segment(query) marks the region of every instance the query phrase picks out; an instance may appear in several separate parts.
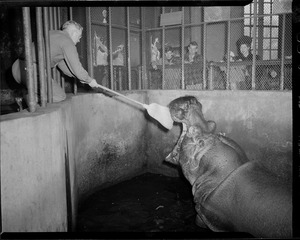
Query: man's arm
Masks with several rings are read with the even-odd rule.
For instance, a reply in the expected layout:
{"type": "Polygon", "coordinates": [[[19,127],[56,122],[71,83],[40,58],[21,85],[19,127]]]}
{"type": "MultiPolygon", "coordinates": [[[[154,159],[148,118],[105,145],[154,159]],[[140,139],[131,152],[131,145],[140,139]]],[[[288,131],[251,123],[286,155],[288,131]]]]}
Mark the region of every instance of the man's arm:
{"type": "Polygon", "coordinates": [[[58,65],[59,69],[66,75],[70,77],[74,77],[74,76],[70,71],[67,65],[66,66],[66,62],[64,60],[58,63],[58,65]]]}
{"type": "Polygon", "coordinates": [[[59,64],[59,67],[61,67],[64,69],[60,69],[69,76],[70,76],[70,73],[77,78],[82,82],[86,83],[90,83],[93,79],[88,75],[87,71],[83,68],[81,63],[80,62],[78,53],[76,48],[75,45],[65,45],[63,49],[63,52],[66,65],[64,67],[63,65],[65,64],[59,64]]]}

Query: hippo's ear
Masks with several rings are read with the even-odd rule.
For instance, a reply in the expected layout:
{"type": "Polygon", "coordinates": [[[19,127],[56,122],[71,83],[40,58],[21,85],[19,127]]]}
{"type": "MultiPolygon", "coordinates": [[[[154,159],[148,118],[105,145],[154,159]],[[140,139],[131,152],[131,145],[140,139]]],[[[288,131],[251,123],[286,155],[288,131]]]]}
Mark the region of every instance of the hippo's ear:
{"type": "Polygon", "coordinates": [[[191,97],[190,100],[190,104],[193,104],[200,105],[202,109],[202,105],[201,103],[200,103],[196,97],[191,97]]]}

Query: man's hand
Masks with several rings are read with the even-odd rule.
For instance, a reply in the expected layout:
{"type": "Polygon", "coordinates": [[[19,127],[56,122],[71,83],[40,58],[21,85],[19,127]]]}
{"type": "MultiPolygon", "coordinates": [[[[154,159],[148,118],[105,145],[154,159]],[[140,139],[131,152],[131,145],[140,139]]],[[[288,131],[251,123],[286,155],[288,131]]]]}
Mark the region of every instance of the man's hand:
{"type": "Polygon", "coordinates": [[[89,84],[89,86],[93,88],[100,87],[100,86],[96,81],[94,78],[89,84]]]}

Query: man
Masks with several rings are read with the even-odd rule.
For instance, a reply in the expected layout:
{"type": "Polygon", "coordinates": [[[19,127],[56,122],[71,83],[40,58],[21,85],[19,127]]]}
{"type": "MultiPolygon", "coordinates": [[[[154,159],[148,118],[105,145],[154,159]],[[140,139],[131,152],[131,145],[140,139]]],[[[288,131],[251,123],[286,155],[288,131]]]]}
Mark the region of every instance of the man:
{"type": "Polygon", "coordinates": [[[184,59],[185,63],[201,62],[202,60],[202,58],[200,54],[198,54],[198,46],[197,42],[193,41],[188,45],[188,52],[185,54],[184,59]]]}
{"type": "MultiPolygon", "coordinates": [[[[252,39],[250,36],[243,36],[238,39],[236,43],[237,49],[237,55],[234,60],[241,61],[252,61],[253,59],[253,54],[251,53],[252,39]]],[[[249,64],[241,67],[243,67],[243,73],[244,77],[243,78],[239,77],[240,85],[239,89],[245,89],[249,90],[252,89],[252,65],[249,64]]],[[[262,75],[262,71],[257,70],[256,73],[257,87],[261,85],[261,81],[258,79],[260,79],[262,75]]],[[[255,54],[256,60],[260,60],[260,56],[255,54]]]]}
{"type": "MultiPolygon", "coordinates": [[[[180,58],[174,55],[174,50],[172,46],[166,46],[165,49],[165,56],[164,61],[165,65],[167,65],[180,64],[181,62],[180,58]]],[[[157,65],[162,65],[162,58],[159,58],[161,59],[151,62],[152,66],[155,70],[157,69],[157,65]]]]}
{"type": "MultiPolygon", "coordinates": [[[[70,77],[74,77],[78,78],[80,82],[88,84],[93,88],[100,86],[95,79],[91,78],[80,62],[79,57],[77,50],[76,45],[80,40],[82,35],[83,27],[78,23],[71,20],[64,23],[61,30],[53,30],[49,31],[50,41],[50,62],[51,68],[55,68],[56,66],[65,74],[70,77]]],[[[24,74],[24,69],[25,63],[18,60],[13,64],[12,69],[13,75],[15,79],[18,83],[26,83],[26,74],[24,74]]],[[[52,79],[53,95],[53,102],[58,102],[63,101],[66,97],[65,91],[60,86],[56,81],[52,79]]]]}

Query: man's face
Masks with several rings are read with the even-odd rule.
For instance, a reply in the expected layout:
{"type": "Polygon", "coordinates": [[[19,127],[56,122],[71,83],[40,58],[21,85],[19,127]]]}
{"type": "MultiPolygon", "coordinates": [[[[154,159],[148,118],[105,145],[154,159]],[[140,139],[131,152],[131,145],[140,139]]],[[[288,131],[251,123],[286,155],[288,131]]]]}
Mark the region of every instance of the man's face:
{"type": "Polygon", "coordinates": [[[242,53],[244,57],[247,57],[249,54],[250,46],[249,46],[246,44],[241,44],[240,48],[240,52],[242,53]]]}
{"type": "Polygon", "coordinates": [[[172,58],[173,52],[172,51],[168,51],[167,53],[166,51],[165,57],[166,55],[166,59],[168,59],[168,60],[172,58]]]}
{"type": "Polygon", "coordinates": [[[192,55],[194,55],[198,50],[198,46],[192,45],[190,45],[188,49],[189,49],[189,53],[192,55]]]}
{"type": "Polygon", "coordinates": [[[82,36],[82,30],[74,29],[72,36],[72,39],[75,45],[79,42],[80,42],[80,40],[82,36]]]}

